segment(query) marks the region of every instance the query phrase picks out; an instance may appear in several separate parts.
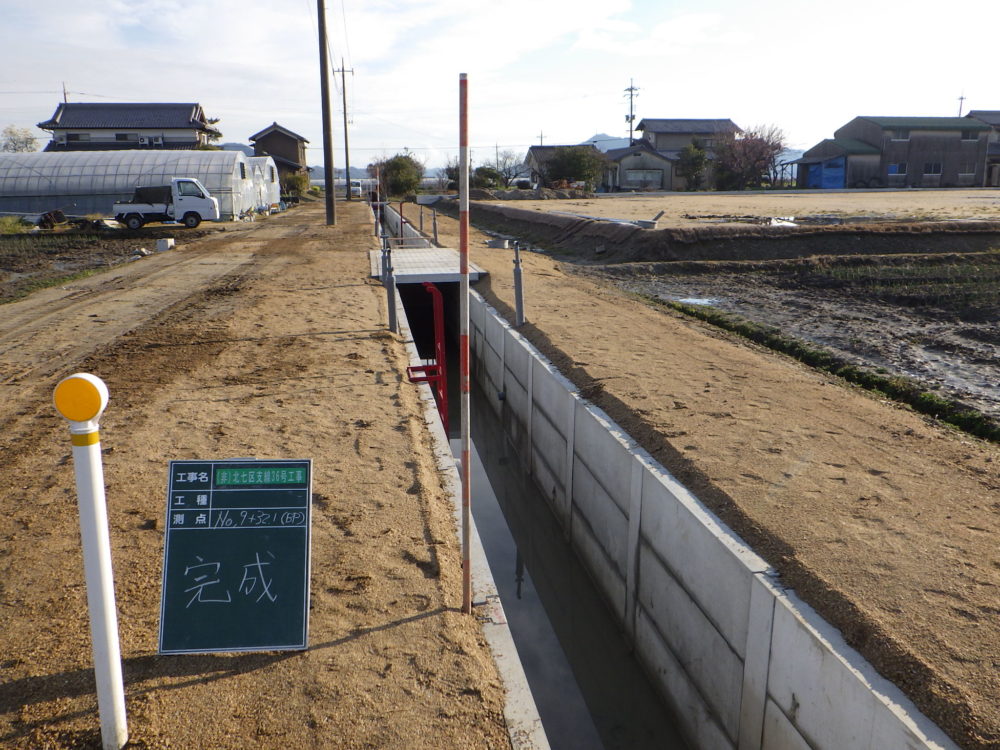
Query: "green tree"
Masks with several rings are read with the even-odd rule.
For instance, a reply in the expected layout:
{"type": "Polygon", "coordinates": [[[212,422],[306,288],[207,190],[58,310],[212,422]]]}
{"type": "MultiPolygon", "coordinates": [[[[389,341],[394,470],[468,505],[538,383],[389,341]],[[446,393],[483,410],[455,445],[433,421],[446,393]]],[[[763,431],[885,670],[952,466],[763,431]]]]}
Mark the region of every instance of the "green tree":
{"type": "Polygon", "coordinates": [[[13,125],[7,125],[0,134],[0,151],[9,153],[32,152],[37,150],[38,146],[37,139],[32,135],[31,131],[25,128],[18,128],[13,125]]]}
{"type": "Polygon", "coordinates": [[[696,191],[702,187],[707,163],[707,156],[698,139],[692,139],[691,143],[685,146],[679,153],[676,171],[679,177],[685,180],[687,190],[696,191]]]}
{"type": "Polygon", "coordinates": [[[784,134],[776,125],[759,125],[737,134],[725,134],[718,141],[715,147],[716,157],[715,174],[716,190],[741,190],[763,186],[769,183],[772,175],[777,170],[777,158],[784,148],[784,134]]]}
{"type": "Polygon", "coordinates": [[[475,169],[470,180],[472,187],[489,189],[499,187],[503,181],[503,177],[499,171],[489,166],[480,166],[475,169]]]}
{"type": "Polygon", "coordinates": [[[287,174],[280,179],[281,193],[285,195],[293,195],[300,196],[308,192],[310,185],[309,175],[304,172],[296,172],[287,174]]]}
{"type": "MultiPolygon", "coordinates": [[[[214,134],[209,134],[207,137],[209,142],[213,144],[217,142],[221,139],[223,135],[221,131],[214,134]]],[[[206,124],[213,127],[219,123],[221,118],[206,118],[206,124]]]]}
{"type": "Polygon", "coordinates": [[[424,171],[424,166],[408,153],[401,153],[389,158],[380,160],[368,165],[369,175],[373,177],[377,175],[381,182],[381,187],[388,196],[400,196],[415,192],[420,186],[424,171]]]}
{"type": "Polygon", "coordinates": [[[550,182],[565,180],[569,182],[584,182],[589,189],[601,182],[607,163],[603,154],[593,147],[589,146],[574,146],[556,149],[554,153],[547,163],[545,169],[545,177],[550,182]]]}

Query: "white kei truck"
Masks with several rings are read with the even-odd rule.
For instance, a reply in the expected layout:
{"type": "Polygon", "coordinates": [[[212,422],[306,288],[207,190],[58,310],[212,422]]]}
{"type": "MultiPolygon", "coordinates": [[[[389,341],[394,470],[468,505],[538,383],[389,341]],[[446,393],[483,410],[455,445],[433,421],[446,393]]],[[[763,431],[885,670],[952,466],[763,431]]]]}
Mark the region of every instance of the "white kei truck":
{"type": "Polygon", "coordinates": [[[221,216],[218,200],[210,195],[208,190],[195,178],[171,178],[169,185],[136,187],[131,201],[114,203],[112,210],[115,219],[131,230],[136,230],[150,222],[180,222],[189,228],[195,228],[204,220],[218,220],[221,216]]]}

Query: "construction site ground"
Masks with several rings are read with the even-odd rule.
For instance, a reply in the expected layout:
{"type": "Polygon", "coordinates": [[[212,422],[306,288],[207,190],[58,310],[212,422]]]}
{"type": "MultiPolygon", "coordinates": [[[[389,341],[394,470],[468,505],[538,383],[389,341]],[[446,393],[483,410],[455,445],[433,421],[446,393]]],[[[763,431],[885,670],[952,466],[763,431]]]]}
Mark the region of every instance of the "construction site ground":
{"type": "Polygon", "coordinates": [[[101,747],[68,426],[52,407],[52,389],[59,379],[79,370],[104,378],[112,394],[101,427],[131,748],[508,748],[502,686],[476,619],[461,614],[461,567],[450,502],[442,491],[415,387],[407,382],[404,346],[387,328],[384,292],[368,278],[368,251],[377,246],[367,205],[339,204],[337,227],[324,226],[323,204],[311,204],[255,224],[235,224],[189,239],[182,228],[174,233],[179,247],[0,306],[0,498],[0,746],[30,750],[101,747]],[[314,460],[310,636],[307,651],[158,656],[157,639],[168,460],[249,456],[314,460]]]}
{"type": "MultiPolygon", "coordinates": [[[[0,318],[2,488],[7,511],[0,519],[0,743],[13,747],[97,747],[97,729],[67,425],[51,409],[51,388],[65,374],[87,369],[107,380],[113,397],[102,427],[128,700],[136,747],[505,747],[501,685],[475,622],[459,615],[460,569],[450,510],[439,486],[413,386],[406,383],[402,344],[387,332],[383,291],[367,278],[367,250],[374,246],[366,208],[344,203],[338,228],[323,227],[321,206],[311,205],[262,223],[210,234],[172,250],[4,306],[0,318]],[[249,456],[314,458],[312,621],[308,652],[166,657],[155,655],[167,459],[249,456]]],[[[521,329],[559,368],[781,572],[782,580],[838,627],[849,641],[965,748],[1000,748],[1000,450],[701,323],[648,304],[545,253],[524,256],[527,322],[521,329]]],[[[512,320],[512,252],[486,248],[486,236],[472,232],[472,260],[490,273],[477,289],[512,320]]],[[[700,215],[745,214],[744,196],[697,196],[700,215]]],[[[438,214],[440,242],[457,246],[457,224],[438,214]]],[[[547,210],[576,210],[563,201],[547,201],[547,210]]],[[[793,215],[778,205],[759,214],[793,215]]]]}

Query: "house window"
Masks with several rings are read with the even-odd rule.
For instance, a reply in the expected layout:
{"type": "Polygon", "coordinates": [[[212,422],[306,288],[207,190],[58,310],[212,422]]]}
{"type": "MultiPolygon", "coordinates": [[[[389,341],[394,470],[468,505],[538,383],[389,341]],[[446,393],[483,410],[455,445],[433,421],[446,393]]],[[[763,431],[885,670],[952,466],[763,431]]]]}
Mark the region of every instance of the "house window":
{"type": "Polygon", "coordinates": [[[910,129],[897,129],[890,132],[891,140],[902,141],[908,141],[910,138],[910,129]]]}
{"type": "Polygon", "coordinates": [[[714,147],[714,139],[707,138],[705,139],[700,139],[699,144],[700,142],[700,148],[704,149],[714,147]]]}
{"type": "Polygon", "coordinates": [[[889,163],[887,171],[888,175],[906,175],[907,171],[907,162],[901,162],[899,163],[889,163]]]}
{"type": "Polygon", "coordinates": [[[942,163],[938,162],[928,162],[924,164],[923,175],[940,175],[942,172],[942,163]]]}
{"type": "Polygon", "coordinates": [[[626,169],[624,185],[640,187],[662,187],[662,170],[626,169]]]}
{"type": "Polygon", "coordinates": [[[69,133],[66,135],[67,141],[90,141],[90,133],[69,133]]]}
{"type": "Polygon", "coordinates": [[[976,171],[976,166],[975,162],[970,161],[961,163],[959,173],[965,175],[974,175],[976,171]]]}
{"type": "Polygon", "coordinates": [[[974,141],[978,140],[978,131],[972,130],[962,130],[961,133],[961,140],[966,141],[974,141]]]}

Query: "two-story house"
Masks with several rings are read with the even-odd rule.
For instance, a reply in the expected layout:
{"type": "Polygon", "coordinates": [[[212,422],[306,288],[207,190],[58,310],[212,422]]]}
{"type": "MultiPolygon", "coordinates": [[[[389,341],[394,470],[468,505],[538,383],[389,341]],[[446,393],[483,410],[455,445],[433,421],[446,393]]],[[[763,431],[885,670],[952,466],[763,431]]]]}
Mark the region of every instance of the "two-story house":
{"type": "MultiPolygon", "coordinates": [[[[269,126],[249,137],[254,149],[255,156],[269,156],[273,158],[282,179],[291,174],[308,172],[306,152],[307,139],[274,122],[269,126]]],[[[332,180],[332,175],[326,178],[332,180]]]]}
{"type": "Polygon", "coordinates": [[[153,148],[158,149],[194,149],[207,145],[222,134],[210,124],[201,106],[196,103],[107,103],[69,102],[59,104],[51,118],[38,124],[39,128],[50,131],[53,137],[43,150],[50,151],[112,150],[153,148]]]}
{"type": "Polygon", "coordinates": [[[991,129],[988,124],[973,118],[951,117],[877,117],[861,116],[855,118],[834,132],[834,138],[824,140],[804,153],[798,164],[797,182],[800,187],[821,188],[908,187],[948,187],[981,186],[985,184],[988,147],[991,129]]]}
{"type": "Polygon", "coordinates": [[[989,125],[992,129],[988,139],[987,158],[985,186],[992,187],[1000,187],[1000,111],[992,110],[973,110],[965,117],[976,119],[989,125]]]}
{"type": "MultiPolygon", "coordinates": [[[[679,119],[643,118],[635,129],[642,132],[641,142],[647,145],[662,157],[672,162],[676,162],[681,150],[695,142],[706,152],[706,170],[704,178],[705,184],[712,184],[715,154],[714,148],[720,138],[733,136],[743,131],[730,119],[679,119]]],[[[669,181],[665,180],[663,189],[674,190],[683,190],[687,187],[684,179],[678,176],[671,170],[669,181]]]]}

